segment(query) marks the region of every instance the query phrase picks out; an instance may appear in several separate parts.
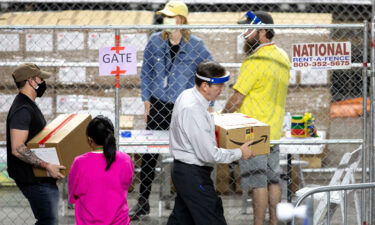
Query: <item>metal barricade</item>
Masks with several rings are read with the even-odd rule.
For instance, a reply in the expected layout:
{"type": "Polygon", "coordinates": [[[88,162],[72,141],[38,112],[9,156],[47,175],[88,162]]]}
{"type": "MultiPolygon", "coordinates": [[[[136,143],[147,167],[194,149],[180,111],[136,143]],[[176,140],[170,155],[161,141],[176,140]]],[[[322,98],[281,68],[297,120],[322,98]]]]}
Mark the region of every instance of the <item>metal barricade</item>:
{"type": "MultiPolygon", "coordinates": [[[[306,198],[311,197],[314,201],[314,194],[322,193],[326,192],[327,209],[326,224],[329,225],[331,224],[331,216],[330,209],[331,196],[330,192],[335,191],[343,191],[342,197],[343,201],[343,212],[344,218],[342,218],[345,225],[349,224],[348,223],[347,215],[348,215],[347,211],[348,207],[348,201],[347,199],[348,191],[360,190],[369,189],[375,189],[375,183],[359,183],[357,184],[340,185],[330,186],[325,186],[313,188],[304,194],[299,197],[296,201],[295,207],[299,207],[306,198]]],[[[315,224],[313,214],[314,216],[314,208],[307,208],[312,211],[306,213],[306,216],[308,216],[308,225],[315,224]]],[[[295,225],[295,218],[293,218],[292,224],[295,225]]],[[[361,224],[367,224],[364,220],[361,224]]]]}

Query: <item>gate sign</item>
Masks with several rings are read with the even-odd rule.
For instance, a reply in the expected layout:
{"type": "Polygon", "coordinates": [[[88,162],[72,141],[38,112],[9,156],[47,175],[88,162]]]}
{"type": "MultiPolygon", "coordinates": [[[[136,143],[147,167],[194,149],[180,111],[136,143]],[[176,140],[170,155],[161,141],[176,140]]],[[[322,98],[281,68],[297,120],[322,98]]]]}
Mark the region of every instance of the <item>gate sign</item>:
{"type": "Polygon", "coordinates": [[[321,70],[336,69],[349,69],[351,66],[351,42],[327,42],[325,43],[301,43],[292,45],[292,68],[296,70],[313,69],[321,70]]]}
{"type": "Polygon", "coordinates": [[[99,76],[105,76],[116,75],[117,73],[121,75],[133,75],[137,74],[137,65],[136,50],[135,46],[127,45],[128,46],[105,47],[99,49],[99,76]]]}

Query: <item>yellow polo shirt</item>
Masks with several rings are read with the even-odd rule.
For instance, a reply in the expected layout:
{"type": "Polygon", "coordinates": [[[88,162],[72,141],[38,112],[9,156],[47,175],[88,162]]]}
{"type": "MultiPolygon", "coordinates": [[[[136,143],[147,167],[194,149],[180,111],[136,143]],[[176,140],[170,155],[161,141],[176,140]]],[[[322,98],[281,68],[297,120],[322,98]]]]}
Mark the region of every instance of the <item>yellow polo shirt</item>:
{"type": "Polygon", "coordinates": [[[271,126],[270,136],[271,140],[277,140],[281,138],[282,134],[282,126],[284,117],[286,97],[288,88],[290,73],[290,63],[289,58],[285,51],[277,47],[274,43],[262,45],[253,54],[246,58],[241,67],[239,76],[233,88],[245,96],[245,97],[239,111],[240,112],[254,118],[271,126]]]}

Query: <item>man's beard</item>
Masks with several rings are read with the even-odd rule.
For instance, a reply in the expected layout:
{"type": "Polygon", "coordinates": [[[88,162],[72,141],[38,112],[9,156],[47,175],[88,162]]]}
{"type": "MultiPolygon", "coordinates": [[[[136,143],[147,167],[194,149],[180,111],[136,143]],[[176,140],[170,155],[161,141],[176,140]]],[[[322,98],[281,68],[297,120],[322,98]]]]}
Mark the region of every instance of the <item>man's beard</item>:
{"type": "Polygon", "coordinates": [[[259,37],[259,33],[258,30],[256,35],[257,36],[255,36],[249,40],[245,40],[245,42],[243,48],[243,52],[244,52],[246,56],[248,56],[253,53],[256,48],[260,45],[259,37]]]}

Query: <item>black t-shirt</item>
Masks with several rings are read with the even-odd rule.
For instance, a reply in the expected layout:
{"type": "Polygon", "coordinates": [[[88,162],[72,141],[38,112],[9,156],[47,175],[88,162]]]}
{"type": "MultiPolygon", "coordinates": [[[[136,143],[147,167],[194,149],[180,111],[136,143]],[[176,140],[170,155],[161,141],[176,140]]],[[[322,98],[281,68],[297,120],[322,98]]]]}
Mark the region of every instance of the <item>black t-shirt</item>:
{"type": "Polygon", "coordinates": [[[173,63],[178,52],[180,47],[179,45],[172,45],[172,44],[169,40],[168,42],[170,47],[170,51],[171,59],[172,63],[173,63]]]}
{"type": "Polygon", "coordinates": [[[15,112],[11,118],[10,117],[9,125],[10,129],[29,130],[30,124],[32,119],[30,114],[28,110],[24,107],[22,107],[22,108],[15,112]]]}
{"type": "Polygon", "coordinates": [[[32,166],[29,164],[24,162],[12,154],[11,148],[10,129],[28,130],[29,131],[27,139],[25,144],[31,139],[39,133],[45,126],[46,122],[42,113],[36,104],[30,98],[23,94],[19,93],[14,100],[8,114],[7,119],[7,124],[6,128],[7,136],[7,163],[9,176],[15,180],[18,185],[23,185],[32,184],[38,182],[47,182],[52,183],[56,181],[55,179],[51,178],[43,178],[35,177],[33,173],[32,166]]]}

